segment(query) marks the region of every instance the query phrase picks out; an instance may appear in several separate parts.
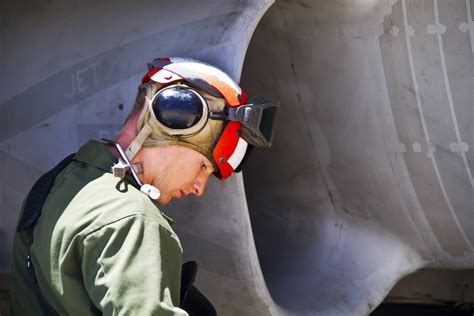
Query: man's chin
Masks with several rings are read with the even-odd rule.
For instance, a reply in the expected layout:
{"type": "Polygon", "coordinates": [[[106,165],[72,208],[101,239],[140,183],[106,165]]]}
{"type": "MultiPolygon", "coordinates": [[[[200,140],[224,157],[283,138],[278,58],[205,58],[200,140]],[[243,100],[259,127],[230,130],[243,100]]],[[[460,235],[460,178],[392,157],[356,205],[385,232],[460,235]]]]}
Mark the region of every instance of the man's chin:
{"type": "Polygon", "coordinates": [[[159,196],[161,197],[157,200],[155,200],[158,204],[162,205],[166,205],[167,204],[171,201],[171,197],[167,196],[159,196]]]}

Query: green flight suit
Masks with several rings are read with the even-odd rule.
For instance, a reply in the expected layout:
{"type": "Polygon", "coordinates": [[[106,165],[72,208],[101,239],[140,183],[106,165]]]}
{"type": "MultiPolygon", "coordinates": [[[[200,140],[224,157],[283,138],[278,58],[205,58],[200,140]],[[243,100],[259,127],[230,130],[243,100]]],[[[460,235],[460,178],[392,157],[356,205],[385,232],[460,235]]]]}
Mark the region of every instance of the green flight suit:
{"type": "Polygon", "coordinates": [[[111,173],[111,166],[116,160],[101,142],[91,141],[79,150],[70,164],[58,174],[44,205],[42,214],[33,229],[33,243],[30,250],[29,230],[15,235],[12,271],[12,311],[14,315],[42,315],[41,309],[32,287],[25,259],[30,253],[39,288],[46,302],[61,315],[188,315],[179,308],[182,255],[182,249],[178,238],[170,226],[170,221],[157,207],[152,200],[127,181],[114,177],[111,173]]]}

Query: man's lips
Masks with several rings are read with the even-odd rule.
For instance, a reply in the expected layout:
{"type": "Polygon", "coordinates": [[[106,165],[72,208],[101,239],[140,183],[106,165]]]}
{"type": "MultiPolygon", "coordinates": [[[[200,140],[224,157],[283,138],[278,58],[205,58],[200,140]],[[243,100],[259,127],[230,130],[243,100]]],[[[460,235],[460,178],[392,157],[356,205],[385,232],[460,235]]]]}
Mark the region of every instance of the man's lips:
{"type": "Polygon", "coordinates": [[[185,196],[186,196],[186,194],[183,190],[179,190],[177,193],[172,195],[172,198],[179,199],[180,199],[185,196]]]}

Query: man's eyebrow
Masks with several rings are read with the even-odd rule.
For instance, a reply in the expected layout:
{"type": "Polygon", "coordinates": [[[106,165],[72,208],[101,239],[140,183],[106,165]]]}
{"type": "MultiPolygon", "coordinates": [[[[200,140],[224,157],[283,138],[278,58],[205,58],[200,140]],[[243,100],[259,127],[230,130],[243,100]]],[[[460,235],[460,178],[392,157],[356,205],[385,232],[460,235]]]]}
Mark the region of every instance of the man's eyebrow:
{"type": "Polygon", "coordinates": [[[214,167],[213,164],[204,160],[203,163],[206,167],[206,168],[211,169],[211,167],[214,171],[214,167]]]}

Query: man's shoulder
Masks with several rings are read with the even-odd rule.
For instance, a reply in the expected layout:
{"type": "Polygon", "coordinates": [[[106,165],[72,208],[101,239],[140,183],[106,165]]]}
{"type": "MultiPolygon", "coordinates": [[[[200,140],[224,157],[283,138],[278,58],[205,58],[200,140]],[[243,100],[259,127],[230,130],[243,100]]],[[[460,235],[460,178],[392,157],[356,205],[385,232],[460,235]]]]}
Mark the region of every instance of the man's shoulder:
{"type": "Polygon", "coordinates": [[[138,219],[145,219],[150,222],[154,222],[172,232],[170,225],[156,205],[147,196],[125,180],[115,177],[111,173],[102,171],[78,161],[73,161],[57,178],[49,194],[43,210],[43,215],[40,219],[46,230],[60,231],[66,234],[86,234],[99,228],[125,218],[132,216],[138,219]]]}
{"type": "Polygon", "coordinates": [[[165,219],[156,205],[151,201],[149,197],[124,180],[116,177],[109,173],[104,173],[103,175],[85,185],[76,195],[71,201],[64,211],[59,221],[77,221],[84,220],[90,224],[89,230],[94,230],[98,226],[105,225],[130,216],[137,216],[154,222],[171,230],[169,223],[165,219]]]}

